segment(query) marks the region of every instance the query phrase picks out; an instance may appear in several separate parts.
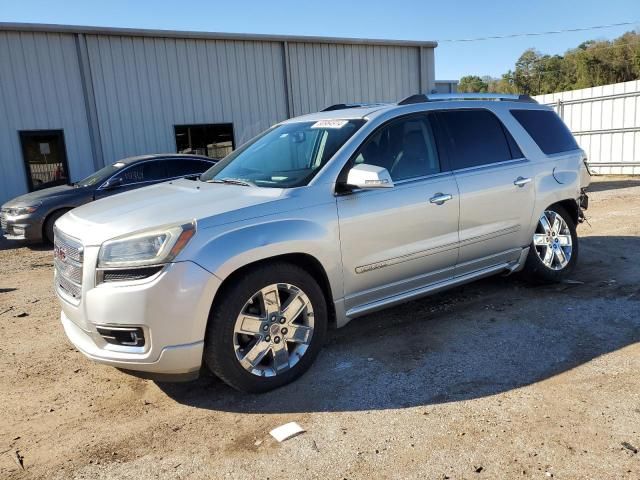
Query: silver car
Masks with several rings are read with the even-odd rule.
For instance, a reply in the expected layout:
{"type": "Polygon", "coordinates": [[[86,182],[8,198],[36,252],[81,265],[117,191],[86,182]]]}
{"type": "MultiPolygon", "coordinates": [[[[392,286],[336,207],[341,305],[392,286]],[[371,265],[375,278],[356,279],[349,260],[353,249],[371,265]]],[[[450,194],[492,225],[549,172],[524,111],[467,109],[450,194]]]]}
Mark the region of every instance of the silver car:
{"type": "Polygon", "coordinates": [[[275,125],[228,156],[197,179],[182,179],[107,198],[73,210],[57,220],[55,236],[55,287],[62,306],[61,322],[71,342],[90,359],[155,379],[194,379],[205,367],[237,390],[260,393],[289,383],[309,368],[322,347],[328,327],[345,325],[350,319],[483,277],[520,271],[534,282],[557,282],[571,272],[578,260],[577,226],[588,203],[583,189],[590,183],[585,155],[554,111],[522,96],[413,96],[395,104],[339,105],[275,125]]]}

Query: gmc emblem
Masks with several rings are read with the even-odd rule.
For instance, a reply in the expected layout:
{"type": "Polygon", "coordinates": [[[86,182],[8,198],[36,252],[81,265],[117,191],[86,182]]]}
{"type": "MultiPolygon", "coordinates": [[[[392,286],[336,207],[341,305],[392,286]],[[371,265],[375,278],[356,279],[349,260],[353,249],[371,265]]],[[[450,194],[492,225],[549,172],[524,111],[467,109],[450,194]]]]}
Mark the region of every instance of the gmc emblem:
{"type": "Polygon", "coordinates": [[[58,246],[55,246],[53,251],[54,255],[54,258],[56,258],[63,262],[66,260],[66,255],[65,251],[58,246]]]}

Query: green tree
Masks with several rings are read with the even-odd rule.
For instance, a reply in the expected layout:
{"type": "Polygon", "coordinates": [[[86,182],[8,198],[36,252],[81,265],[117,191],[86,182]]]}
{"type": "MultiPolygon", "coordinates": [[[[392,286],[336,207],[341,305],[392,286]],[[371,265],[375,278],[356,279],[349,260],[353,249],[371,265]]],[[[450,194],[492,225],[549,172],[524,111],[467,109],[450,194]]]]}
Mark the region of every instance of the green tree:
{"type": "Polygon", "coordinates": [[[535,94],[540,88],[542,74],[540,68],[541,54],[533,49],[528,49],[517,59],[515,66],[515,71],[513,75],[514,82],[519,92],[526,94],[535,94]]]}
{"type": "Polygon", "coordinates": [[[514,81],[514,75],[512,71],[509,71],[500,78],[498,79],[494,79],[489,83],[489,87],[488,91],[492,93],[506,93],[510,94],[515,93],[519,93],[514,81]]]}
{"type": "Polygon", "coordinates": [[[463,76],[460,80],[457,88],[459,92],[468,93],[483,93],[488,91],[488,85],[481,77],[473,75],[463,76]]]}
{"type": "Polygon", "coordinates": [[[520,93],[534,95],[603,85],[640,79],[640,34],[636,32],[627,32],[613,41],[586,41],[562,55],[544,55],[534,49],[526,49],[516,62],[513,69],[504,74],[500,78],[482,77],[470,75],[461,78],[459,88],[460,92],[479,92],[520,93]]]}

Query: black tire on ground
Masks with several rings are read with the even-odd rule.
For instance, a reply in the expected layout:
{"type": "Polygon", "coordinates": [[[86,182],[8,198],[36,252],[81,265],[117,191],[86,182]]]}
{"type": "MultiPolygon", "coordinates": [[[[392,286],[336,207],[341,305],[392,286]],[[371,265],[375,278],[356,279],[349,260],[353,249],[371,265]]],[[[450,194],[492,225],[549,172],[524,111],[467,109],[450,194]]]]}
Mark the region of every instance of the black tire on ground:
{"type": "Polygon", "coordinates": [[[578,261],[579,245],[578,237],[575,223],[573,219],[565,209],[559,205],[553,205],[545,209],[545,211],[552,211],[559,215],[566,223],[570,233],[572,241],[572,249],[571,256],[567,265],[563,269],[555,270],[547,267],[537,253],[536,248],[532,241],[523,272],[524,278],[533,283],[558,283],[567,277],[573,270],[578,261]]]}
{"type": "Polygon", "coordinates": [[[301,376],[312,364],[325,342],[328,322],[327,304],[322,289],[307,271],[293,264],[284,262],[273,262],[259,265],[243,273],[237,280],[230,283],[219,292],[209,317],[205,338],[204,360],[209,370],[230,386],[238,390],[249,393],[262,393],[286,385],[301,376]],[[287,283],[297,286],[307,295],[313,308],[314,330],[308,348],[297,363],[286,371],[270,377],[257,376],[244,369],[237,358],[234,349],[234,327],[237,317],[246,303],[256,292],[269,285],[279,283],[287,283]]]}
{"type": "Polygon", "coordinates": [[[44,236],[44,240],[46,243],[53,244],[54,240],[54,233],[53,228],[56,220],[69,211],[71,209],[59,209],[50,214],[46,219],[44,225],[43,232],[44,236]]]}

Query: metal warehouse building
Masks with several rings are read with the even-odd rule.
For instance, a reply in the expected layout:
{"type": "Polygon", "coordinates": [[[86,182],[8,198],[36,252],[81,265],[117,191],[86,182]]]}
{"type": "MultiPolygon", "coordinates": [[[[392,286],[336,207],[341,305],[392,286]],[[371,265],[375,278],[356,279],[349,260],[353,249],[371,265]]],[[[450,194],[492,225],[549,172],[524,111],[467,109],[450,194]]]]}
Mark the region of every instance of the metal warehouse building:
{"type": "Polygon", "coordinates": [[[442,88],[434,81],[434,42],[205,33],[0,23],[0,202],[36,188],[81,179],[102,166],[131,155],[165,152],[191,152],[219,158],[261,131],[286,118],[318,110],[338,102],[394,101],[411,94],[442,88]]]}

